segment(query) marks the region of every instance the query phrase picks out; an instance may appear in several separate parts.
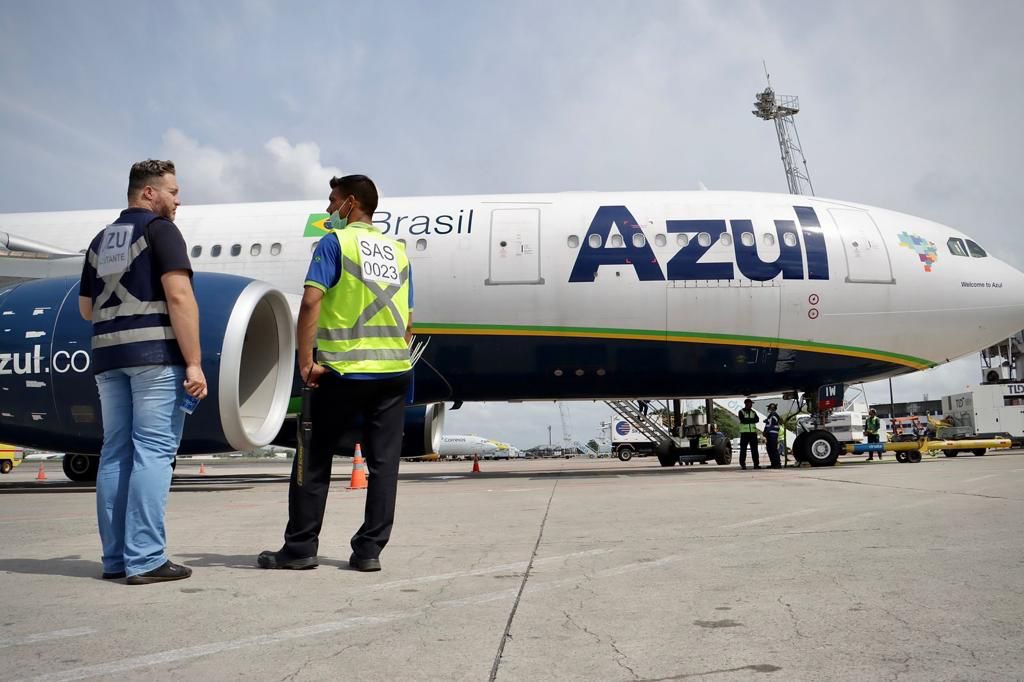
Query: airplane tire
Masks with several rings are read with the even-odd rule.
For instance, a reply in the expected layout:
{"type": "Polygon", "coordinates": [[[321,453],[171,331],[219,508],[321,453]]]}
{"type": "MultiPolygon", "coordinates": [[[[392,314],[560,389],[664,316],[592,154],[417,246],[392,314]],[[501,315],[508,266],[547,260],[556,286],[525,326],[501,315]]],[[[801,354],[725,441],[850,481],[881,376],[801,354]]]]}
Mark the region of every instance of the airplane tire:
{"type": "Polygon", "coordinates": [[[983,456],[987,453],[985,448],[976,448],[978,449],[973,449],[972,452],[975,456],[983,456]]]}
{"type": "Polygon", "coordinates": [[[957,457],[960,451],[955,449],[946,449],[948,450],[943,450],[944,455],[947,457],[957,457]]]}
{"type": "Polygon", "coordinates": [[[71,480],[77,482],[93,482],[96,480],[98,471],[99,457],[73,453],[69,453],[64,455],[62,462],[63,471],[66,477],[71,480]]]}
{"type": "Polygon", "coordinates": [[[903,451],[896,451],[895,454],[896,461],[900,463],[907,463],[907,453],[903,451]]]}
{"type": "Polygon", "coordinates": [[[792,447],[792,454],[793,458],[798,464],[806,460],[805,445],[808,433],[807,432],[803,432],[795,436],[792,447]]]}
{"type": "Polygon", "coordinates": [[[8,474],[13,468],[12,462],[8,460],[3,460],[5,461],[0,462],[0,473],[4,474],[8,474]]]}
{"type": "Polygon", "coordinates": [[[624,445],[619,447],[616,454],[619,460],[623,462],[627,462],[631,460],[634,454],[634,449],[630,446],[624,445]]]}
{"type": "Polygon", "coordinates": [[[909,463],[917,463],[921,462],[922,458],[922,453],[918,450],[913,450],[906,453],[906,461],[909,463]]]}
{"type": "Polygon", "coordinates": [[[837,460],[840,453],[841,447],[834,435],[827,431],[821,430],[815,430],[808,433],[803,448],[806,461],[810,462],[812,466],[818,467],[823,466],[833,466],[837,460]]]}

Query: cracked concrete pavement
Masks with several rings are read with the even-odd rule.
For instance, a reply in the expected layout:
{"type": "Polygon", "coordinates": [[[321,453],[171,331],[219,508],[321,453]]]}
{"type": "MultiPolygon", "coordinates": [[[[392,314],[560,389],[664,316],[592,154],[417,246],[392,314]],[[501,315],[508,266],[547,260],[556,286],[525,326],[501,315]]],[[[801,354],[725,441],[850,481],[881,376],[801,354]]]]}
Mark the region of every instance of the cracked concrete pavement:
{"type": "Polygon", "coordinates": [[[264,571],[254,568],[258,551],[279,546],[286,513],[286,463],[209,464],[204,477],[187,461],[178,466],[167,518],[171,555],[196,571],[190,581],[135,587],[100,580],[92,489],[64,482],[50,465],[50,482],[36,484],[31,466],[0,479],[1,680],[248,678],[262,680],[376,679],[619,680],[1018,679],[1024,669],[1024,456],[1007,453],[980,458],[928,459],[917,465],[850,461],[831,469],[756,471],[709,465],[666,470],[651,459],[484,462],[482,475],[470,475],[467,462],[402,464],[397,525],[379,574],[347,571],[348,537],[360,521],[364,493],[346,490],[348,461],[340,460],[325,523],[320,567],[310,572],[264,571]]]}

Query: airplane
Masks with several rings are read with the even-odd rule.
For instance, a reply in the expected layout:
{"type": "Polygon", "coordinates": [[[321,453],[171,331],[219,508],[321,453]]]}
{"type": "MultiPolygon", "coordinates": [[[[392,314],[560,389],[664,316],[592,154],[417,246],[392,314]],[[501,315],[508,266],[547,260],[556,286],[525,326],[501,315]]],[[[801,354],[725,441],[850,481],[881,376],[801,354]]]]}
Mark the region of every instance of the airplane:
{"type": "MultiPolygon", "coordinates": [[[[384,198],[373,220],[382,232],[405,243],[417,292],[413,321],[417,354],[413,403],[407,419],[404,455],[436,453],[447,402],[597,399],[761,395],[876,379],[929,368],[991,345],[1024,327],[1024,275],[957,229],[890,210],[825,198],[753,192],[679,191],[384,198]]],[[[204,370],[211,383],[211,394],[187,421],[180,453],[247,450],[292,436],[284,425],[300,385],[294,370],[294,318],[311,252],[326,229],[322,200],[180,207],[176,220],[190,248],[200,309],[204,370]]],[[[75,302],[83,246],[120,212],[115,209],[0,215],[0,283],[0,441],[72,453],[71,476],[92,477],[101,440],[97,394],[90,372],[90,326],[79,318],[75,302]]],[[[819,428],[796,450],[814,465],[832,465],[840,451],[835,439],[819,428]]]]}
{"type": "Polygon", "coordinates": [[[442,458],[452,459],[457,458],[470,458],[475,455],[482,459],[509,459],[521,456],[518,450],[507,444],[474,435],[442,434],[438,455],[442,458]]]}

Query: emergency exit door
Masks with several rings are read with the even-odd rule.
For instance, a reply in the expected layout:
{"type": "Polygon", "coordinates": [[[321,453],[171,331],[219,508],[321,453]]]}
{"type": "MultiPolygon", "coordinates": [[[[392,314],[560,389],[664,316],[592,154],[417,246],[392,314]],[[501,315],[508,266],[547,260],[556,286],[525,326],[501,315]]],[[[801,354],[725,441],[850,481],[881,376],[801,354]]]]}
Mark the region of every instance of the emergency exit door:
{"type": "Polygon", "coordinates": [[[890,284],[894,282],[889,255],[885,243],[877,226],[867,211],[852,209],[828,209],[838,229],[843,243],[848,269],[848,275],[846,281],[860,283],[883,283],[890,284]]]}
{"type": "Polygon", "coordinates": [[[489,274],[484,284],[490,285],[511,284],[544,284],[540,267],[540,209],[531,207],[525,208],[495,209],[491,211],[490,237],[489,274]]]}

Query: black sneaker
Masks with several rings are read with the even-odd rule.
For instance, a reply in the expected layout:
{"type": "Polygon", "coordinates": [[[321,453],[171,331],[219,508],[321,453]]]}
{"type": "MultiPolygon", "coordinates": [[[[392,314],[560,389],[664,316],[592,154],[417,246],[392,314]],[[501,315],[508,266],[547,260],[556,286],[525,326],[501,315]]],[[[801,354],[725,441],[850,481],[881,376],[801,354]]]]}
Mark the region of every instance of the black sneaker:
{"type": "Polygon", "coordinates": [[[101,576],[103,580],[112,580],[123,579],[127,576],[125,571],[120,571],[118,572],[103,572],[101,576]]]}
{"type": "Polygon", "coordinates": [[[354,554],[351,554],[349,561],[350,568],[363,572],[372,572],[381,570],[381,565],[378,558],[361,558],[354,554]]]}
{"type": "Polygon", "coordinates": [[[186,579],[190,577],[192,573],[191,567],[176,564],[168,560],[164,564],[157,568],[144,573],[128,576],[126,582],[130,585],[138,585],[186,579]]]}
{"type": "Polygon", "coordinates": [[[276,552],[268,550],[261,552],[257,559],[257,563],[260,568],[269,569],[277,569],[300,570],[312,569],[318,567],[318,559],[316,556],[299,558],[290,558],[282,552],[276,552]]]}

